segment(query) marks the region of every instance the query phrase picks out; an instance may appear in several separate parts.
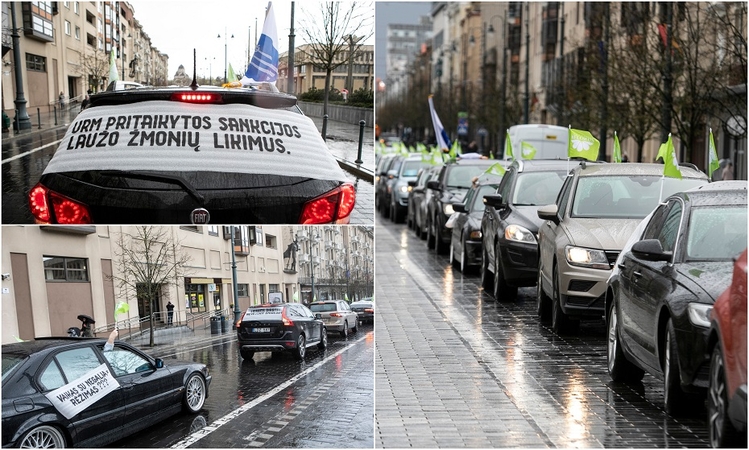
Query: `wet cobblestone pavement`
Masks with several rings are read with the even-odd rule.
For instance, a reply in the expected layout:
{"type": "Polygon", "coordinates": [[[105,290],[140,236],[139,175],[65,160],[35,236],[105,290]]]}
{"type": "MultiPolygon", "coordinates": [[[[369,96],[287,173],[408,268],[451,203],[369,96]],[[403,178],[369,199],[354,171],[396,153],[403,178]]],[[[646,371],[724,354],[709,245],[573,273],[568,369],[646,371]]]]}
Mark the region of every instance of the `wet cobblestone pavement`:
{"type": "Polygon", "coordinates": [[[606,367],[605,323],[595,320],[583,322],[579,335],[561,337],[553,333],[549,324],[540,324],[535,313],[535,288],[520,288],[517,302],[497,303],[481,289],[478,272],[465,276],[449,264],[446,256],[438,256],[403,225],[395,225],[376,216],[376,249],[377,345],[375,354],[376,446],[385,448],[428,447],[434,448],[455,447],[625,447],[648,448],[673,447],[708,447],[705,409],[698,405],[682,417],[671,417],[662,410],[663,383],[647,374],[641,383],[627,384],[611,382],[606,367]]]}

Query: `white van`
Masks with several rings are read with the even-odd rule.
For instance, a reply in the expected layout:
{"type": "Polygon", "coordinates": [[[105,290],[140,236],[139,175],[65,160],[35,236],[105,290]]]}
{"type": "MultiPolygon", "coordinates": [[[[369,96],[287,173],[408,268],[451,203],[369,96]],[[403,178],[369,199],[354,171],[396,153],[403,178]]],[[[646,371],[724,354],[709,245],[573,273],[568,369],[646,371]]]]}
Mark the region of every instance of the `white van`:
{"type": "MultiPolygon", "coordinates": [[[[529,144],[537,151],[532,159],[568,159],[568,144],[569,132],[568,128],[560,126],[543,124],[523,124],[513,126],[509,128],[509,134],[512,145],[513,154],[515,159],[531,159],[522,157],[522,142],[529,144]]],[[[504,159],[510,160],[506,147],[504,153],[504,159]]]]}

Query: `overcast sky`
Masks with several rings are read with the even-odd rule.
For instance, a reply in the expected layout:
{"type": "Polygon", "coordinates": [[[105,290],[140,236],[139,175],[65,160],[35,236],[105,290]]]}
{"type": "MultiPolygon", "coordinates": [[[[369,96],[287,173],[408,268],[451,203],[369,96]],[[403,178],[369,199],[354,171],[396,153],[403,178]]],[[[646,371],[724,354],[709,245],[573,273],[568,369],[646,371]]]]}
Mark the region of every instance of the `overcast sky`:
{"type": "MultiPolygon", "coordinates": [[[[214,0],[204,1],[182,0],[178,1],[130,0],[134,10],[134,17],[138,20],[156,48],[169,56],[169,78],[173,77],[180,65],[184,66],[188,75],[192,75],[193,47],[197,52],[197,70],[199,75],[209,76],[209,65],[206,57],[211,61],[210,70],[211,77],[223,76],[225,56],[225,42],[228,61],[238,75],[246,69],[248,46],[253,49],[262,31],[268,1],[246,0],[214,0]]],[[[273,1],[273,7],[280,46],[279,53],[288,51],[291,22],[291,1],[273,1]]],[[[320,14],[321,1],[294,1],[295,31],[295,47],[305,43],[305,34],[300,28],[304,18],[309,23],[311,15],[320,14]]],[[[373,20],[369,20],[371,33],[357,32],[357,35],[372,34],[373,20]]],[[[365,44],[375,44],[373,35],[365,44]]],[[[373,5],[370,12],[374,15],[373,5]]]]}

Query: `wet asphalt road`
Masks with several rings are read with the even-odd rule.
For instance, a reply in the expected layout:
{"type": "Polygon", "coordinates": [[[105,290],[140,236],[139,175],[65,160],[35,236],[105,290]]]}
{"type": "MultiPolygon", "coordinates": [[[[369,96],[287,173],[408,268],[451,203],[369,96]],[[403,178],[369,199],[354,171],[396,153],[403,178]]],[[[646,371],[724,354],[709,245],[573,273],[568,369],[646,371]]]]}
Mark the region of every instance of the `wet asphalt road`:
{"type": "Polygon", "coordinates": [[[373,428],[374,401],[373,394],[374,334],[372,325],[360,325],[359,330],[345,339],[329,333],[329,346],[324,352],[311,347],[304,361],[297,361],[289,354],[257,353],[252,360],[242,360],[238,353],[235,336],[197,348],[153,356],[162,357],[168,366],[170,359],[199,361],[209,366],[212,377],[209,396],[201,413],[197,415],[183,413],[116,443],[112,447],[131,448],[296,448],[374,448],[373,428]]]}
{"type": "Polygon", "coordinates": [[[667,415],[662,406],[663,393],[662,382],[647,374],[641,383],[627,384],[611,382],[607,371],[605,326],[602,320],[582,322],[579,335],[558,337],[551,329],[550,323],[540,324],[535,313],[535,288],[520,288],[517,302],[498,303],[480,288],[480,277],[477,270],[465,276],[442,255],[437,255],[404,224],[397,225],[376,215],[376,258],[377,338],[375,379],[376,405],[376,446],[384,448],[425,447],[626,447],[645,448],[709,447],[705,408],[699,405],[678,418],[667,415]]]}

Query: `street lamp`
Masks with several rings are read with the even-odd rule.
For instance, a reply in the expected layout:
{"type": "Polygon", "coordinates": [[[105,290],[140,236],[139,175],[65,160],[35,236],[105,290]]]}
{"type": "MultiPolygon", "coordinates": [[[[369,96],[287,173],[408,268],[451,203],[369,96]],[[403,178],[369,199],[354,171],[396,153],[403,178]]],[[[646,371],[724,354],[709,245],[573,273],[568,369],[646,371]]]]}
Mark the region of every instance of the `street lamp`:
{"type": "Polygon", "coordinates": [[[206,57],[203,59],[208,62],[209,68],[209,75],[210,85],[213,85],[212,74],[212,61],[215,60],[215,57],[214,57],[210,59],[206,57]]]}
{"type": "MultiPolygon", "coordinates": [[[[227,78],[228,56],[228,37],[227,32],[225,26],[225,35],[224,33],[225,41],[225,55],[224,76],[224,83],[227,83],[227,78]]],[[[219,33],[216,37],[220,39],[221,35],[219,33]]],[[[232,33],[231,38],[234,38],[234,35],[232,33]]]]}

